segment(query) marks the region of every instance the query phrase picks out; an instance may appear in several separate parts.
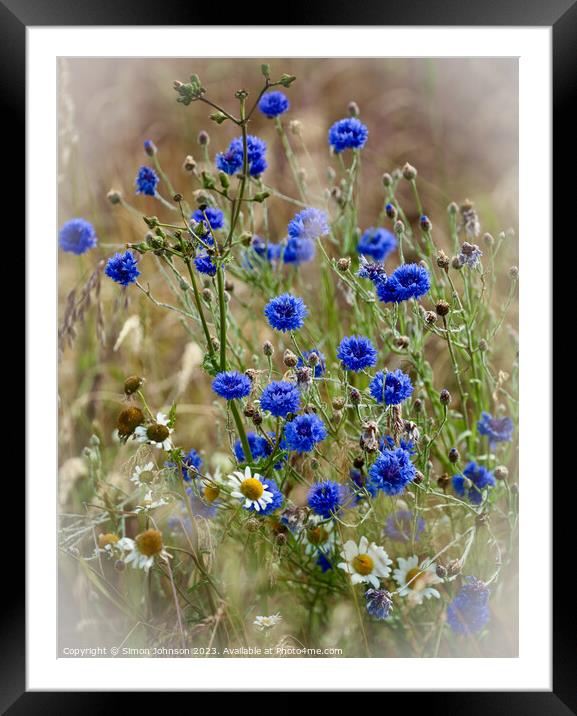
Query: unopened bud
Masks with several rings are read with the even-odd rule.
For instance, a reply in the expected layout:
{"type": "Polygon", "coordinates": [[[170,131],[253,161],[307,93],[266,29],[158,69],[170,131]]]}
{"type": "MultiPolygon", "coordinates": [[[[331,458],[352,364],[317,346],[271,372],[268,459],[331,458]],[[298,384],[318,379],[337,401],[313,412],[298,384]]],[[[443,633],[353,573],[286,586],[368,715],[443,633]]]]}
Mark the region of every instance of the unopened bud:
{"type": "Polygon", "coordinates": [[[423,474],[419,471],[417,470],[413,479],[414,484],[420,484],[423,482],[424,478],[423,474]]]}
{"type": "Polygon", "coordinates": [[[437,562],[435,570],[438,578],[442,579],[446,578],[447,574],[447,570],[445,566],[444,566],[437,562]]]}
{"type": "Polygon", "coordinates": [[[350,398],[351,402],[355,405],[359,404],[361,400],[361,395],[358,389],[354,388],[351,388],[350,393],[350,398]]]}
{"type": "Polygon", "coordinates": [[[143,378],[136,375],[127,377],[124,384],[124,393],[127,395],[131,395],[137,391],[141,386],[143,382],[143,378]]]}
{"type": "Polygon", "coordinates": [[[399,348],[403,349],[407,349],[410,345],[410,341],[409,337],[405,336],[398,336],[395,341],[395,345],[399,348]]]}
{"type": "Polygon", "coordinates": [[[519,270],[517,266],[512,266],[509,270],[509,277],[514,281],[518,280],[519,276],[519,270]]]}
{"type": "Polygon", "coordinates": [[[338,259],[337,264],[338,270],[343,273],[347,272],[349,270],[351,263],[351,259],[347,257],[343,258],[338,259]]]}
{"type": "Polygon", "coordinates": [[[451,260],[451,267],[456,270],[458,270],[462,269],[463,265],[463,264],[459,256],[453,256],[451,260]]]}
{"type": "Polygon", "coordinates": [[[446,389],[442,389],[440,392],[439,397],[441,404],[447,406],[450,404],[451,400],[451,396],[450,392],[446,389]]]}
{"type": "Polygon", "coordinates": [[[350,101],[347,107],[350,116],[354,117],[358,117],[360,114],[360,110],[358,104],[354,101],[350,101]]]}
{"type": "Polygon", "coordinates": [[[425,311],[424,315],[424,319],[425,321],[428,325],[432,325],[436,322],[437,318],[437,315],[432,311],[425,311]]]}
{"type": "Polygon", "coordinates": [[[441,489],[445,489],[449,484],[450,482],[450,478],[448,474],[447,473],[443,473],[437,480],[437,484],[441,489]]]}
{"type": "Polygon", "coordinates": [[[394,221],[397,219],[398,213],[396,207],[390,202],[386,204],[385,208],[385,212],[388,218],[394,221]]]}
{"type": "Polygon", "coordinates": [[[393,179],[390,173],[384,173],[382,176],[382,182],[384,186],[384,187],[388,188],[389,187],[393,184],[393,179]]]}
{"type": "Polygon", "coordinates": [[[183,169],[188,172],[192,172],[194,171],[196,167],[196,163],[192,155],[187,155],[184,160],[183,165],[183,169]]]}
{"type": "Polygon", "coordinates": [[[456,216],[459,212],[459,207],[457,203],[456,202],[452,202],[448,205],[447,210],[448,214],[452,216],[456,216]]]}
{"type": "Polygon", "coordinates": [[[120,192],[116,190],[111,190],[107,193],[107,197],[111,204],[116,205],[114,204],[119,204],[121,201],[122,197],[120,192]]]}
{"type": "Polygon", "coordinates": [[[204,299],[207,303],[211,303],[212,302],[213,296],[212,291],[208,288],[204,288],[202,292],[202,295],[204,299]]]}
{"type": "Polygon", "coordinates": [[[404,224],[401,220],[397,220],[394,224],[393,228],[395,233],[395,234],[400,235],[404,233],[405,232],[405,228],[404,224]]]}
{"type": "Polygon", "coordinates": [[[436,257],[436,262],[438,267],[446,271],[448,270],[450,264],[450,260],[448,256],[441,249],[436,257]]]}
{"type": "Polygon", "coordinates": [[[460,459],[460,454],[457,448],[454,447],[449,450],[448,457],[449,461],[453,464],[457,463],[460,459]]]}
{"type": "Polygon", "coordinates": [[[413,409],[416,413],[420,413],[422,411],[423,407],[423,401],[419,398],[418,398],[414,401],[413,405],[413,409]]]}
{"type": "Polygon", "coordinates": [[[507,467],[503,465],[502,465],[495,467],[494,474],[495,478],[499,480],[506,480],[508,476],[509,472],[507,467]]]}
{"type": "Polygon", "coordinates": [[[432,229],[432,223],[428,217],[429,216],[423,215],[420,218],[420,223],[421,229],[425,232],[430,232],[432,229]]]}
{"type": "Polygon", "coordinates": [[[274,349],[273,344],[269,341],[265,341],[262,346],[262,350],[264,355],[268,357],[272,357],[274,353],[274,349]]]}
{"type": "Polygon", "coordinates": [[[450,306],[446,301],[442,300],[441,300],[436,304],[435,308],[436,312],[439,316],[445,316],[449,313],[450,307],[450,306]]]}
{"type": "Polygon", "coordinates": [[[402,174],[404,178],[408,181],[415,181],[417,174],[417,170],[411,165],[407,161],[402,169],[402,174]]]}
{"type": "Polygon", "coordinates": [[[483,235],[483,239],[486,245],[490,247],[494,245],[494,240],[493,236],[489,233],[486,233],[483,235]]]}
{"type": "Polygon", "coordinates": [[[302,123],[298,120],[292,120],[289,124],[289,129],[292,134],[300,137],[302,133],[302,129],[303,127],[302,123]]]}
{"type": "Polygon", "coordinates": [[[342,410],[345,405],[345,400],[343,397],[339,396],[334,398],[333,397],[332,404],[333,409],[338,411],[342,410]]]}
{"type": "Polygon", "coordinates": [[[204,146],[208,146],[210,142],[210,137],[207,131],[203,130],[201,130],[198,135],[198,136],[197,140],[199,145],[204,146]]]}

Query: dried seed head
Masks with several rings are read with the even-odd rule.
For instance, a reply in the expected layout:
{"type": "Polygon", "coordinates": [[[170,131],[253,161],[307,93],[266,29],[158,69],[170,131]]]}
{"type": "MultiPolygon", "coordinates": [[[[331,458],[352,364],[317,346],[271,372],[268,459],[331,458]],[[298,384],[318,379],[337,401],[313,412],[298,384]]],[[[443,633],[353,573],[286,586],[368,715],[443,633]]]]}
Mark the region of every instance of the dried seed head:
{"type": "Polygon", "coordinates": [[[447,575],[447,571],[446,567],[439,563],[438,562],[435,569],[436,573],[436,574],[440,579],[444,579],[447,575]]]}
{"type": "Polygon", "coordinates": [[[196,163],[192,155],[187,155],[184,160],[183,165],[183,169],[188,172],[192,172],[194,171],[196,167],[196,163]]]}
{"type": "Polygon", "coordinates": [[[424,319],[427,324],[429,325],[433,325],[437,320],[437,316],[435,312],[431,311],[425,311],[424,315],[424,319]]]}
{"type": "Polygon", "coordinates": [[[413,479],[414,484],[420,484],[423,482],[424,478],[423,474],[419,471],[417,470],[413,479]]]}
{"type": "Polygon", "coordinates": [[[437,253],[436,262],[438,267],[446,271],[448,270],[450,263],[449,257],[442,250],[437,253]]]}
{"type": "Polygon", "coordinates": [[[450,404],[451,400],[451,396],[450,392],[446,389],[442,389],[440,392],[439,396],[441,404],[447,406],[450,404]]]}
{"type": "Polygon", "coordinates": [[[247,377],[252,381],[250,382],[254,382],[259,372],[255,369],[249,368],[244,371],[244,372],[247,377]]]}
{"type": "Polygon", "coordinates": [[[247,531],[252,532],[257,532],[260,528],[261,522],[257,519],[253,518],[249,518],[246,522],[245,524],[247,531]]]}
{"type": "Polygon", "coordinates": [[[451,267],[456,270],[458,270],[462,269],[463,265],[463,264],[460,257],[458,256],[453,256],[451,260],[451,267]]]}
{"type": "Polygon", "coordinates": [[[131,395],[137,391],[141,386],[144,381],[144,379],[136,375],[131,376],[127,377],[124,383],[124,393],[127,395],[131,395]]]}
{"type": "Polygon", "coordinates": [[[463,565],[459,559],[452,559],[447,564],[447,571],[449,577],[453,577],[459,574],[463,565]]]}
{"type": "Polygon", "coordinates": [[[292,134],[300,137],[302,133],[303,125],[299,120],[292,120],[289,124],[289,129],[292,134]]]}
{"type": "Polygon", "coordinates": [[[349,270],[351,263],[351,259],[347,257],[342,258],[338,259],[337,264],[338,270],[343,273],[347,272],[349,270]]]}
{"type": "Polygon", "coordinates": [[[441,489],[445,489],[449,484],[450,482],[450,478],[448,474],[447,473],[443,473],[437,480],[437,484],[441,489]]]}
{"type": "Polygon", "coordinates": [[[488,348],[488,344],[486,340],[484,339],[480,339],[478,345],[478,347],[481,352],[485,352],[488,348]]]}
{"type": "Polygon", "coordinates": [[[445,316],[449,313],[450,307],[447,301],[442,300],[437,303],[435,308],[436,312],[439,316],[445,316]]]}
{"type": "Polygon", "coordinates": [[[478,514],[475,521],[477,527],[481,527],[485,526],[488,522],[489,521],[488,514],[484,512],[485,513],[478,514]]]}
{"type": "Polygon", "coordinates": [[[364,466],[365,462],[365,461],[363,456],[356,456],[353,461],[353,464],[355,468],[360,469],[364,466]]]}
{"type": "Polygon", "coordinates": [[[495,468],[494,473],[495,478],[499,480],[506,480],[508,476],[509,472],[507,467],[503,465],[500,465],[495,468]]]}
{"type": "Polygon", "coordinates": [[[407,349],[408,348],[410,344],[410,340],[408,336],[398,336],[395,340],[395,345],[399,348],[403,349],[407,349]]]}
{"type": "Polygon", "coordinates": [[[354,117],[358,117],[360,114],[360,110],[358,104],[354,101],[350,101],[347,107],[350,116],[354,117]]]}
{"type": "Polygon", "coordinates": [[[219,351],[220,347],[220,342],[217,337],[213,336],[211,336],[211,343],[214,351],[219,351]]]}
{"type": "Polygon", "coordinates": [[[252,417],[252,421],[255,426],[258,426],[262,424],[263,420],[262,415],[256,408],[252,417]]]}
{"type": "Polygon", "coordinates": [[[298,361],[298,357],[290,349],[286,349],[283,355],[283,362],[286,367],[293,368],[297,365],[298,361]]]}
{"type": "Polygon", "coordinates": [[[334,410],[341,410],[344,408],[345,404],[345,400],[343,397],[339,396],[332,399],[332,406],[334,410]]]}
{"type": "Polygon", "coordinates": [[[417,176],[417,172],[416,168],[411,165],[407,162],[402,169],[402,174],[404,178],[408,181],[414,181],[417,176]]]}
{"type": "Polygon", "coordinates": [[[361,399],[361,395],[358,389],[355,388],[351,388],[349,396],[351,401],[354,405],[358,405],[360,403],[361,399]]]}
{"type": "Polygon", "coordinates": [[[253,404],[249,403],[244,407],[243,412],[244,416],[249,418],[253,417],[255,413],[255,409],[253,404]]]}
{"type": "Polygon", "coordinates": [[[117,420],[117,425],[118,433],[121,438],[130,436],[138,426],[144,423],[144,415],[141,409],[135,406],[131,406],[121,411],[117,420]]]}
{"type": "Polygon", "coordinates": [[[273,344],[269,341],[268,340],[263,343],[262,348],[263,354],[268,357],[272,357],[274,353],[274,349],[273,344]]]}
{"type": "Polygon", "coordinates": [[[512,266],[509,270],[509,276],[512,280],[517,281],[519,277],[519,270],[517,266],[512,266]]]}

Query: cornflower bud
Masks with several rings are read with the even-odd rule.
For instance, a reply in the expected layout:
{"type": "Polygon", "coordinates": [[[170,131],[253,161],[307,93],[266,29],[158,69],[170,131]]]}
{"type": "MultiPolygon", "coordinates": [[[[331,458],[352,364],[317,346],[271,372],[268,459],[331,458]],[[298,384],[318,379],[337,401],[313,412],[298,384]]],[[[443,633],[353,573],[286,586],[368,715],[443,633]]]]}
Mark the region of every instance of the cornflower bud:
{"type": "Polygon", "coordinates": [[[404,178],[408,181],[412,181],[416,179],[417,173],[416,168],[411,165],[407,162],[402,169],[402,174],[404,178]]]}
{"type": "Polygon", "coordinates": [[[183,169],[188,172],[192,172],[194,171],[196,167],[196,163],[192,155],[187,155],[184,160],[183,165],[183,169]]]}
{"type": "Polygon", "coordinates": [[[144,379],[137,375],[133,375],[126,378],[124,385],[124,392],[126,396],[131,395],[137,391],[141,386],[144,380],[144,379]]]}
{"type": "Polygon", "coordinates": [[[385,208],[385,212],[388,218],[394,221],[397,219],[398,213],[396,207],[390,202],[386,204],[385,208]]]}
{"type": "Polygon", "coordinates": [[[456,216],[457,215],[459,211],[459,207],[457,203],[456,202],[452,202],[448,205],[447,210],[448,214],[452,216],[456,216]]]}
{"type": "Polygon", "coordinates": [[[207,131],[203,130],[201,130],[198,135],[197,141],[200,146],[208,146],[210,142],[210,137],[207,131]]]}
{"type": "Polygon", "coordinates": [[[435,309],[437,314],[442,317],[447,315],[448,314],[450,309],[450,305],[446,301],[442,300],[440,300],[436,305],[435,309]]]}
{"type": "Polygon", "coordinates": [[[395,340],[395,345],[399,348],[404,349],[408,348],[410,344],[410,340],[409,337],[405,336],[398,336],[395,340]]]}
{"type": "Polygon", "coordinates": [[[397,220],[394,225],[393,229],[394,229],[395,234],[400,235],[404,233],[405,229],[404,223],[400,220],[397,220]]]}
{"type": "Polygon", "coordinates": [[[112,189],[107,193],[107,197],[111,204],[115,205],[120,203],[122,198],[121,193],[116,190],[112,189]]]}
{"type": "Polygon", "coordinates": [[[456,270],[458,270],[462,269],[463,265],[459,256],[453,256],[451,260],[451,267],[456,270]]]}
{"type": "Polygon", "coordinates": [[[449,450],[448,457],[449,461],[453,464],[457,463],[460,459],[460,454],[457,448],[454,447],[449,450]]]}
{"type": "Polygon", "coordinates": [[[441,489],[445,489],[449,484],[450,482],[450,478],[448,474],[447,473],[443,473],[437,480],[437,484],[441,489]]]}
{"type": "Polygon", "coordinates": [[[389,188],[393,183],[393,179],[390,173],[384,173],[382,176],[382,182],[384,187],[389,188]]]}
{"type": "Polygon", "coordinates": [[[451,400],[451,396],[450,392],[446,389],[442,389],[439,395],[440,401],[442,405],[447,406],[450,404],[451,400]]]}
{"type": "Polygon", "coordinates": [[[425,232],[430,232],[432,229],[432,223],[428,217],[429,216],[423,215],[420,218],[420,223],[421,229],[425,232]]]}
{"type": "Polygon", "coordinates": [[[442,269],[446,271],[448,270],[450,263],[449,257],[445,253],[444,251],[440,250],[437,255],[436,260],[437,266],[442,269]]]}
{"type": "Polygon", "coordinates": [[[274,353],[274,349],[273,344],[269,341],[268,340],[263,343],[262,348],[263,354],[268,357],[272,357],[274,353]]]}
{"type": "Polygon", "coordinates": [[[298,120],[292,120],[289,124],[289,129],[292,134],[296,136],[301,136],[303,127],[302,123],[298,120]]]}
{"type": "Polygon", "coordinates": [[[422,399],[418,398],[414,401],[413,405],[413,409],[416,413],[420,413],[422,411],[423,407],[423,403],[422,399]]]}
{"type": "Polygon", "coordinates": [[[339,396],[332,399],[332,406],[334,410],[342,410],[345,405],[345,398],[339,396]]]}
{"type": "Polygon", "coordinates": [[[495,468],[494,473],[495,478],[499,480],[506,480],[508,476],[509,472],[507,467],[503,465],[500,465],[495,468]]]}
{"type": "Polygon", "coordinates": [[[338,270],[343,273],[347,272],[350,268],[351,262],[350,258],[346,257],[338,259],[337,264],[338,270]]]}
{"type": "Polygon", "coordinates": [[[425,311],[424,315],[424,319],[425,321],[428,325],[432,325],[436,322],[437,318],[437,315],[432,311],[425,311]]]}
{"type": "Polygon", "coordinates": [[[355,405],[359,404],[361,400],[361,395],[357,388],[351,388],[350,393],[350,398],[351,402],[355,405]]]}
{"type": "Polygon", "coordinates": [[[358,104],[354,101],[349,102],[347,109],[351,117],[358,117],[360,114],[360,110],[358,104]]]}

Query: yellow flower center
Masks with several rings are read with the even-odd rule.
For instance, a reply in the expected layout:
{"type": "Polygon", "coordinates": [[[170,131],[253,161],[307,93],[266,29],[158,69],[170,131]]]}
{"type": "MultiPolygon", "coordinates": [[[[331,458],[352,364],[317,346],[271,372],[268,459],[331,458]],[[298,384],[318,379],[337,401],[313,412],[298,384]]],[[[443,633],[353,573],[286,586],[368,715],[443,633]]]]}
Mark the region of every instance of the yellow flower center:
{"type": "Polygon", "coordinates": [[[113,533],[101,533],[98,538],[98,543],[100,548],[103,549],[108,545],[117,543],[119,541],[119,537],[113,533]]]}
{"type": "Polygon", "coordinates": [[[424,572],[417,567],[411,569],[407,572],[406,579],[406,584],[410,582],[408,585],[409,588],[415,590],[420,590],[425,587],[426,576],[424,572]]]}
{"type": "Polygon", "coordinates": [[[242,482],[240,486],[240,490],[243,495],[250,500],[256,501],[263,495],[264,489],[263,485],[258,479],[254,478],[247,478],[242,482]]]}
{"type": "Polygon", "coordinates": [[[374,563],[371,557],[367,554],[359,554],[352,560],[352,565],[356,572],[363,576],[367,576],[373,571],[374,563]]]}
{"type": "Polygon", "coordinates": [[[138,549],[140,553],[146,556],[153,556],[159,554],[163,548],[163,543],[161,531],[150,529],[136,536],[135,541],[138,549]]]}
{"type": "Polygon", "coordinates": [[[314,545],[318,545],[324,543],[328,538],[329,534],[325,528],[321,526],[317,526],[308,530],[308,539],[310,543],[314,545]]]}
{"type": "Polygon", "coordinates": [[[166,426],[156,423],[147,428],[147,436],[150,441],[161,443],[169,437],[169,430],[166,426]]]}
{"type": "Polygon", "coordinates": [[[145,470],[140,472],[138,476],[139,480],[143,483],[148,484],[152,482],[154,477],[154,473],[149,470],[145,470]]]}
{"type": "Polygon", "coordinates": [[[209,484],[204,486],[203,492],[204,496],[207,501],[212,503],[218,496],[220,492],[220,488],[218,486],[209,484]]]}

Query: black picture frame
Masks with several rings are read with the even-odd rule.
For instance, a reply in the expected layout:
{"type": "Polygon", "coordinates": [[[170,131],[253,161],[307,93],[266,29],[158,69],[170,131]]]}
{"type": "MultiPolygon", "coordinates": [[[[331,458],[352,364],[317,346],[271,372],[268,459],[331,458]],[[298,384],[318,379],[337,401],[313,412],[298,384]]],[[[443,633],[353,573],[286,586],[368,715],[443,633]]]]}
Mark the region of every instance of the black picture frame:
{"type": "MultiPolygon", "coordinates": [[[[365,2],[359,3],[330,2],[304,3],[294,0],[276,20],[278,25],[497,26],[551,26],[553,41],[553,231],[561,236],[566,224],[573,223],[572,204],[575,180],[565,176],[566,168],[573,168],[577,145],[574,116],[569,110],[577,88],[577,0],[446,0],[442,3],[425,0],[406,0],[402,3],[365,2]]],[[[26,30],[27,26],[155,25],[221,25],[224,7],[198,5],[171,0],[160,3],[149,0],[0,0],[0,101],[6,157],[6,142],[25,148],[26,30]]],[[[573,478],[571,470],[553,494],[553,573],[553,689],[549,692],[413,692],[408,702],[405,694],[386,693],[387,709],[396,697],[404,706],[434,713],[492,714],[555,715],[577,714],[577,656],[572,589],[572,557],[571,502],[564,494],[573,478]]],[[[0,712],[18,714],[105,713],[122,707],[130,693],[36,692],[25,691],[25,566],[21,547],[4,551],[10,582],[3,585],[4,607],[0,613],[0,712]]],[[[25,190],[24,153],[16,151],[9,172],[0,172],[0,176],[14,216],[24,216],[25,190]]],[[[260,24],[246,21],[264,18],[272,25],[271,4],[251,5],[250,9],[226,7],[227,25],[260,24]]],[[[22,469],[20,456],[9,485],[11,505],[25,505],[24,482],[14,479],[22,469]]],[[[538,403],[553,398],[541,376],[539,394],[522,402],[538,417],[538,403]]],[[[547,575],[539,576],[539,567],[535,564],[534,610],[541,609],[541,591],[547,588],[547,575]]],[[[543,425],[543,431],[551,430],[555,454],[559,452],[572,423],[555,434],[550,425],[543,425]]],[[[574,225],[569,225],[564,233],[567,241],[573,243],[574,225]]],[[[553,365],[561,371],[561,351],[554,355],[553,365]]],[[[24,545],[13,530],[10,543],[24,545]]],[[[564,318],[562,308],[554,314],[558,324],[564,318]]],[[[543,335],[543,350],[548,350],[550,336],[543,335]]],[[[24,534],[24,519],[16,529],[24,534]]],[[[558,299],[557,307],[571,304],[558,299]]]]}

